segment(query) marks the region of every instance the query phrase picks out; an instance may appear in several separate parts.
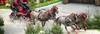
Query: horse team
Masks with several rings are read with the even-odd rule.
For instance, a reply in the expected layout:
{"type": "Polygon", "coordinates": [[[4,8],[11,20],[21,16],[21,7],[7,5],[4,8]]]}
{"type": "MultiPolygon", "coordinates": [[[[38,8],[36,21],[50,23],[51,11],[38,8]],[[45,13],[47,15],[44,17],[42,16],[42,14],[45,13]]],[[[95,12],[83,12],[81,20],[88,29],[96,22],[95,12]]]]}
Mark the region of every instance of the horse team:
{"type": "MultiPolygon", "coordinates": [[[[60,25],[63,24],[65,26],[66,31],[68,31],[68,29],[67,26],[71,26],[71,28],[73,28],[73,30],[75,31],[75,30],[78,30],[82,28],[85,30],[86,30],[88,25],[87,24],[86,22],[88,17],[88,15],[86,13],[80,13],[80,14],[72,13],[67,16],[60,16],[56,18],[56,14],[58,14],[60,12],[58,11],[58,7],[57,6],[54,6],[47,10],[44,10],[42,11],[42,10],[39,10],[37,13],[35,10],[33,12],[32,10],[29,10],[29,8],[27,8],[27,5],[26,8],[25,7],[23,8],[20,3],[20,5],[18,5],[18,7],[16,11],[16,8],[11,5],[11,9],[12,9],[12,11],[15,11],[15,12],[13,12],[10,14],[10,17],[12,20],[14,20],[19,18],[22,18],[31,22],[33,22],[34,26],[36,22],[35,20],[39,20],[44,28],[46,21],[48,21],[48,20],[54,20],[54,22],[58,25],[60,25]],[[26,9],[27,8],[27,9],[26,9]],[[17,12],[16,12],[17,11],[17,12]]],[[[23,4],[22,4],[23,5],[23,4]]],[[[25,5],[25,4],[24,4],[25,5]]]]}

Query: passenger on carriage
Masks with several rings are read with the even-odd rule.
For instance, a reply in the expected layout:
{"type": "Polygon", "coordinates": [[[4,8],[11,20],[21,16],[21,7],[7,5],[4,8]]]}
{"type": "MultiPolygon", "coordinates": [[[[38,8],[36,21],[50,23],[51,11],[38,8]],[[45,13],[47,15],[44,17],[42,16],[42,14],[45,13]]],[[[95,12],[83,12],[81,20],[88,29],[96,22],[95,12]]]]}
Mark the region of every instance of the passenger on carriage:
{"type": "Polygon", "coordinates": [[[21,4],[22,7],[28,11],[26,12],[30,12],[31,10],[28,4],[28,0],[20,0],[21,4]]]}

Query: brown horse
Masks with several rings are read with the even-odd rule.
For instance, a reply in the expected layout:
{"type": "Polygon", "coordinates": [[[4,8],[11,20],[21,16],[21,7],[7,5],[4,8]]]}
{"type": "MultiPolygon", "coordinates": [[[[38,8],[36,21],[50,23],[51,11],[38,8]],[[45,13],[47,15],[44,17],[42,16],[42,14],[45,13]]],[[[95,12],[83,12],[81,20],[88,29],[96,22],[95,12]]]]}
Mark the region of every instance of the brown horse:
{"type": "Polygon", "coordinates": [[[51,9],[45,12],[40,12],[37,18],[38,18],[38,20],[42,22],[42,26],[45,26],[45,22],[49,20],[50,19],[52,18],[50,17],[55,17],[57,15],[55,15],[57,11],[58,13],[57,9],[59,9],[55,6],[54,5],[51,9]]]}
{"type": "Polygon", "coordinates": [[[77,25],[81,28],[84,28],[85,32],[88,26],[86,22],[87,22],[88,15],[85,13],[80,13],[78,16],[78,18],[76,22],[77,25]],[[82,26],[83,27],[81,27],[81,26],[82,26]]]}
{"type": "Polygon", "coordinates": [[[76,27],[75,22],[76,22],[75,20],[76,20],[76,17],[75,16],[77,15],[74,13],[69,14],[68,16],[61,16],[56,19],[55,22],[56,23],[61,26],[62,23],[65,26],[65,28],[68,33],[69,34],[71,33],[68,30],[67,26],[71,26],[71,28],[73,28],[73,30],[77,29],[77,28],[75,28],[76,27]],[[75,27],[74,27],[75,26],[75,27]]]}

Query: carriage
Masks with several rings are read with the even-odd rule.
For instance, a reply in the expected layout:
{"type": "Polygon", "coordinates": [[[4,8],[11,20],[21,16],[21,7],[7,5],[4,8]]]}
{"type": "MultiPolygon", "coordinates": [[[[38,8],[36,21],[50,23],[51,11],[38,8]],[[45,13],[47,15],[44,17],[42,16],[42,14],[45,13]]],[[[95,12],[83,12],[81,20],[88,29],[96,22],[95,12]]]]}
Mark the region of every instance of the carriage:
{"type": "Polygon", "coordinates": [[[29,19],[29,21],[32,17],[31,18],[32,14],[31,16],[31,10],[27,4],[28,3],[24,3],[20,1],[15,0],[17,1],[15,2],[13,2],[10,7],[12,11],[13,12],[9,15],[11,19],[12,20],[21,19],[19,18],[25,19],[29,19]]]}

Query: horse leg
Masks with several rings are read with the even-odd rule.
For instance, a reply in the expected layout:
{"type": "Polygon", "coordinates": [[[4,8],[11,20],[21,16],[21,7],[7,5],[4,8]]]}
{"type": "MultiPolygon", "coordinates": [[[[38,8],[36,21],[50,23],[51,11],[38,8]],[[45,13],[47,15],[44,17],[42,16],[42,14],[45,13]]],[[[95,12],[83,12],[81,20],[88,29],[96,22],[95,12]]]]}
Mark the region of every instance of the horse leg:
{"type": "Polygon", "coordinates": [[[88,26],[86,22],[82,22],[84,23],[82,24],[85,31],[86,31],[87,27],[88,26]]]}
{"type": "Polygon", "coordinates": [[[75,26],[77,30],[76,31],[75,30],[76,34],[78,34],[78,30],[80,30],[80,25],[78,24],[79,25],[75,24],[75,26]]]}
{"type": "Polygon", "coordinates": [[[70,33],[65,25],[65,28],[68,34],[70,34],[70,33]]]}
{"type": "Polygon", "coordinates": [[[42,27],[44,27],[46,22],[44,20],[42,23],[42,27]]]}
{"type": "Polygon", "coordinates": [[[20,22],[22,21],[22,17],[21,15],[18,19],[20,22]]]}
{"type": "Polygon", "coordinates": [[[73,25],[70,27],[74,30],[72,31],[75,31],[76,34],[78,34],[78,30],[75,30],[78,28],[76,26],[78,25],[73,25]]]}
{"type": "Polygon", "coordinates": [[[9,17],[11,22],[13,22],[12,16],[9,17]]]}
{"type": "Polygon", "coordinates": [[[9,20],[14,23],[14,19],[12,18],[9,20]]]}
{"type": "Polygon", "coordinates": [[[76,29],[79,30],[80,30],[80,24],[75,24],[76,29]]]}
{"type": "Polygon", "coordinates": [[[36,19],[32,16],[27,17],[29,18],[31,22],[34,22],[35,20],[36,19]]]}
{"type": "Polygon", "coordinates": [[[75,30],[75,25],[72,25],[71,27],[73,30],[74,32],[75,30]]]}
{"type": "Polygon", "coordinates": [[[35,18],[33,18],[31,19],[34,25],[35,25],[35,18]]]}

